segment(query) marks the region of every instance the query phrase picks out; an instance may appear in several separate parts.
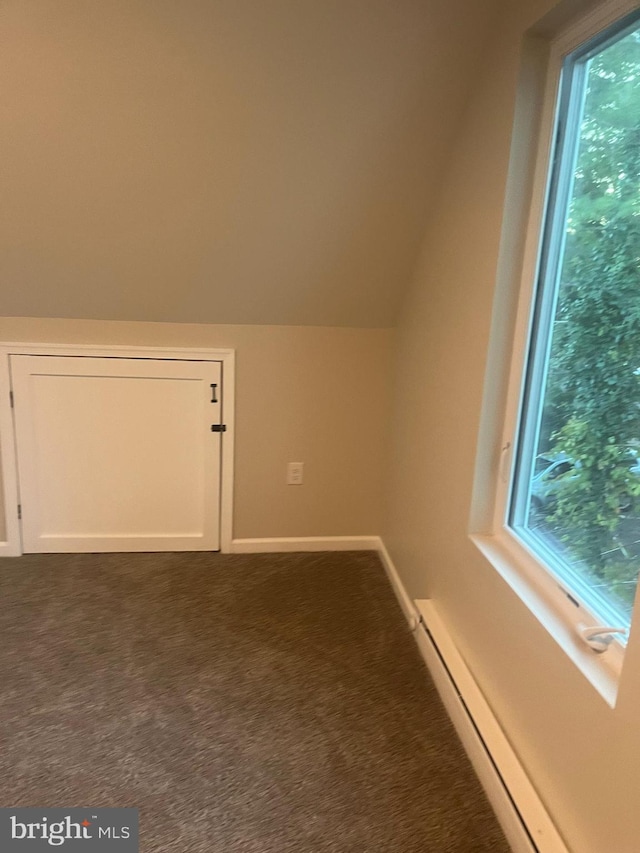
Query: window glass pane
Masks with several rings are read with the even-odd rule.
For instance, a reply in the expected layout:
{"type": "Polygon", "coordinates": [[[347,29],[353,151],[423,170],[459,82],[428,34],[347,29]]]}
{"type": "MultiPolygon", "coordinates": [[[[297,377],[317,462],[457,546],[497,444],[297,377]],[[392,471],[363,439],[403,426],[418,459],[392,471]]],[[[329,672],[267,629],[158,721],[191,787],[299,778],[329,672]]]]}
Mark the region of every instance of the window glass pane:
{"type": "Polygon", "coordinates": [[[528,396],[510,523],[600,618],[629,624],[640,567],[640,26],[635,28],[568,64],[565,73],[564,139],[558,155],[564,161],[556,173],[555,209],[548,211],[544,251],[547,256],[538,311],[536,350],[530,366],[528,396]]]}

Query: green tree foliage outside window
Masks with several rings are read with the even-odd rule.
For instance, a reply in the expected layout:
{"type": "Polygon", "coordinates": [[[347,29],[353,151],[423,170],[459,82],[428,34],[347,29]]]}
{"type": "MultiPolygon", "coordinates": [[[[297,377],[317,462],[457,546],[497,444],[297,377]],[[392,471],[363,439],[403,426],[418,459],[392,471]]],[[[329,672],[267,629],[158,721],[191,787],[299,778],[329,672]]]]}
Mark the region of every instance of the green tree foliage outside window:
{"type": "Polygon", "coordinates": [[[530,486],[528,527],[560,553],[565,561],[629,620],[640,567],[640,26],[588,59],[574,175],[565,224],[564,247],[556,271],[558,288],[535,456],[539,470],[559,459],[567,461],[555,481],[536,481],[535,469],[530,486]]]}

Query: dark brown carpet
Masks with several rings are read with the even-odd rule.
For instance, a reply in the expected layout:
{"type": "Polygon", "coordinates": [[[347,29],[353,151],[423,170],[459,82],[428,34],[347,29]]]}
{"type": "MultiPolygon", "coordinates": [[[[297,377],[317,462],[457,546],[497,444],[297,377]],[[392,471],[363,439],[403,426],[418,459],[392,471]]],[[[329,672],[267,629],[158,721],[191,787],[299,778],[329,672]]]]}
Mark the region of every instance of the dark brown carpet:
{"type": "Polygon", "coordinates": [[[135,806],[140,808],[141,850],[145,853],[401,853],[506,853],[508,848],[442,708],[375,554],[367,553],[240,556],[180,554],[30,556],[1,561],[0,664],[1,703],[0,806],[135,806]]]}

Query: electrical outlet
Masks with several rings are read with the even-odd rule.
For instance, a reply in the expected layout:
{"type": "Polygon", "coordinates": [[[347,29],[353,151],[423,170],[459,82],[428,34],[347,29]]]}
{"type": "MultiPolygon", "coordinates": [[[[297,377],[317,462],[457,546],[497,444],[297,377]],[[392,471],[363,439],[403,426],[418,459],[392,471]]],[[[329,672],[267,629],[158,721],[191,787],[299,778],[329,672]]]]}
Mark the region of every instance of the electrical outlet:
{"type": "Polygon", "coordinates": [[[301,485],[303,482],[303,471],[304,463],[300,462],[289,462],[287,469],[287,484],[292,485],[301,485]]]}

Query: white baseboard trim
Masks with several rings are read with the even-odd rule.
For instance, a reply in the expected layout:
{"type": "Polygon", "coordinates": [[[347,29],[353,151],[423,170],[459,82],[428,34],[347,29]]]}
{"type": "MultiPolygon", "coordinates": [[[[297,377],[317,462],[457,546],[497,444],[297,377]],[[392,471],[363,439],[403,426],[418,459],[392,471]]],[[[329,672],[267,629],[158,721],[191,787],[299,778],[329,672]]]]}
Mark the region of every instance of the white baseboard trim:
{"type": "Polygon", "coordinates": [[[295,537],[232,539],[229,553],[265,553],[288,552],[303,552],[379,550],[380,540],[377,536],[332,536],[328,537],[295,537]]]}
{"type": "Polygon", "coordinates": [[[5,541],[0,542],[0,557],[10,557],[21,556],[22,553],[17,543],[5,541]]]}
{"type": "Polygon", "coordinates": [[[560,835],[462,657],[457,649],[445,624],[439,615],[433,599],[412,602],[382,541],[380,556],[402,609],[413,628],[416,642],[441,698],[500,824],[513,853],[570,853],[560,835]]]}

